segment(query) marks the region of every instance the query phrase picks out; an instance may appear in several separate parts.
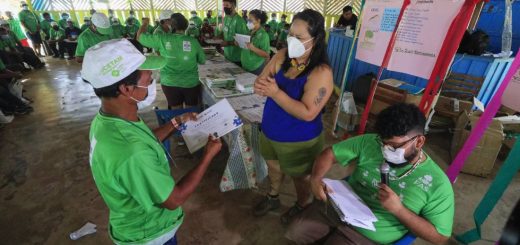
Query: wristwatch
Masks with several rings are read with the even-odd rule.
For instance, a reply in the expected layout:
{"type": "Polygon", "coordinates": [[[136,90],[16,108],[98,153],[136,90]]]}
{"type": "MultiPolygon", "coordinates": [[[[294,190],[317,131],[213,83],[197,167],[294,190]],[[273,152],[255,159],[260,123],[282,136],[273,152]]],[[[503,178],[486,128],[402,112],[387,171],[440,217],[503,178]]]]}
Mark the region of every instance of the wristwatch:
{"type": "Polygon", "coordinates": [[[173,117],[171,120],[171,122],[175,129],[176,128],[178,130],[179,130],[180,124],[177,120],[177,117],[173,117]]]}

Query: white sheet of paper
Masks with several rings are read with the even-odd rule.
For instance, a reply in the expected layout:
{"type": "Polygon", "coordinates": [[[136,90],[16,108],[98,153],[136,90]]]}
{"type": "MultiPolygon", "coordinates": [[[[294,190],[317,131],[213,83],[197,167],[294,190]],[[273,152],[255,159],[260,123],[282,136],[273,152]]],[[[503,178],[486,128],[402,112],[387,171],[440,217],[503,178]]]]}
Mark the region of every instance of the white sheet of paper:
{"type": "Polygon", "coordinates": [[[197,121],[191,121],[187,122],[181,126],[181,133],[185,141],[188,148],[191,153],[195,152],[203,147],[207,144],[209,135],[219,138],[227,134],[237,128],[241,127],[243,124],[239,117],[225,98],[204,111],[197,116],[197,121]]]}
{"type": "Polygon", "coordinates": [[[323,179],[323,181],[333,192],[328,194],[337,207],[339,208],[344,215],[341,219],[346,222],[354,226],[360,227],[376,231],[372,223],[378,220],[375,216],[370,209],[361,199],[350,187],[347,182],[341,180],[323,179]]]}
{"type": "Polygon", "coordinates": [[[247,49],[247,47],[246,43],[250,43],[251,37],[252,36],[240,34],[235,34],[235,41],[239,44],[240,48],[247,49]]]}

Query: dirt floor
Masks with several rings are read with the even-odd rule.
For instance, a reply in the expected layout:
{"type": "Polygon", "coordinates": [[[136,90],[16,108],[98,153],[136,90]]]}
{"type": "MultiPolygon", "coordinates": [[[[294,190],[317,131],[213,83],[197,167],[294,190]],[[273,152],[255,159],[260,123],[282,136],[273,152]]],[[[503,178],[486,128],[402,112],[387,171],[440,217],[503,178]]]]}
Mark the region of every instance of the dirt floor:
{"type": "MultiPolygon", "coordinates": [[[[3,177],[0,182],[0,244],[111,244],[107,233],[108,211],[94,184],[88,162],[89,143],[88,136],[90,122],[99,109],[99,103],[90,86],[80,79],[80,66],[74,62],[47,58],[47,68],[29,73],[25,82],[26,95],[34,100],[34,112],[29,115],[16,117],[13,122],[0,130],[0,173],[3,177]],[[68,234],[89,221],[98,225],[98,232],[77,241],[70,241],[68,234]]],[[[218,187],[227,157],[227,151],[225,147],[210,168],[199,188],[184,206],[186,214],[184,223],[178,233],[178,239],[181,244],[289,244],[283,237],[284,228],[279,221],[279,215],[295,202],[295,191],[290,180],[286,178],[281,195],[283,208],[260,218],[252,217],[251,208],[261,198],[267,182],[258,190],[244,190],[221,193],[218,187]]],[[[483,178],[462,174],[454,186],[456,198],[456,212],[454,233],[459,234],[473,227],[472,213],[494,176],[483,178]]],[[[487,220],[483,228],[483,240],[474,244],[494,244],[513,206],[519,199],[520,179],[518,175],[487,220]]],[[[444,169],[450,161],[449,150],[451,135],[447,133],[429,135],[426,150],[444,169]]],[[[178,178],[198,163],[198,159],[189,155],[186,147],[176,147],[171,153],[177,161],[177,167],[173,167],[174,177],[178,178]]],[[[157,125],[153,112],[149,110],[141,115],[152,128],[157,125]]],[[[341,177],[346,171],[337,167],[331,172],[331,177],[341,177]]],[[[157,105],[164,108],[165,100],[159,90],[157,105]]],[[[330,109],[324,118],[327,125],[331,124],[330,109]]],[[[338,141],[329,136],[327,142],[331,144],[338,141]]],[[[417,239],[416,244],[428,244],[417,239]]],[[[499,160],[494,171],[501,165],[499,160]]]]}

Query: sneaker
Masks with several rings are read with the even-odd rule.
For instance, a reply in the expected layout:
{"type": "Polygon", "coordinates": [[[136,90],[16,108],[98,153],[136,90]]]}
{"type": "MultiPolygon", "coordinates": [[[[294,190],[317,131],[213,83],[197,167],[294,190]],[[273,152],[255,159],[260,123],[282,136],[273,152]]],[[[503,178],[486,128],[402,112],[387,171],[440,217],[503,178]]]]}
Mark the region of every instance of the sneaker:
{"type": "Polygon", "coordinates": [[[285,225],[289,224],[293,217],[294,217],[302,212],[302,211],[306,208],[302,207],[296,203],[280,217],[281,221],[281,223],[285,225]]]}
{"type": "Polygon", "coordinates": [[[277,209],[280,207],[280,201],[278,197],[273,197],[267,194],[265,198],[256,205],[253,211],[253,214],[258,217],[263,216],[269,212],[269,211],[277,209]]]}

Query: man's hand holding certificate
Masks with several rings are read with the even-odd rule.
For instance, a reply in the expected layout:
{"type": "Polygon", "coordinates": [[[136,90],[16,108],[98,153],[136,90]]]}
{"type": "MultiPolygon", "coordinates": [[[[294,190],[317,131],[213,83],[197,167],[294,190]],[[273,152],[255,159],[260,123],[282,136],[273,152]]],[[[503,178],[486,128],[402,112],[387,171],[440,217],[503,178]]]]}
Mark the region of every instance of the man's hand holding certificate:
{"type": "Polygon", "coordinates": [[[208,135],[212,135],[214,139],[219,138],[223,136],[237,128],[241,127],[243,125],[242,121],[225,98],[201,113],[197,117],[197,121],[188,121],[181,126],[181,133],[185,141],[188,148],[191,153],[195,152],[205,146],[208,141],[208,135]]]}

